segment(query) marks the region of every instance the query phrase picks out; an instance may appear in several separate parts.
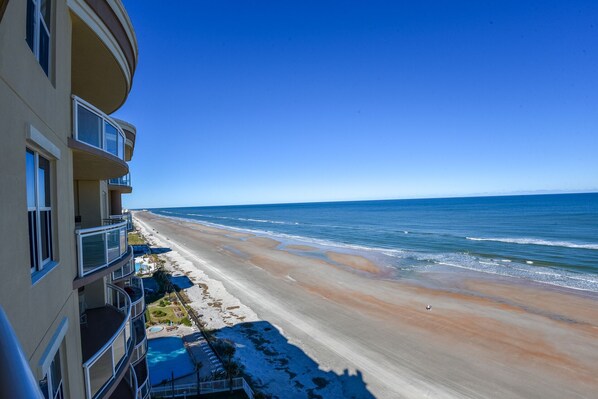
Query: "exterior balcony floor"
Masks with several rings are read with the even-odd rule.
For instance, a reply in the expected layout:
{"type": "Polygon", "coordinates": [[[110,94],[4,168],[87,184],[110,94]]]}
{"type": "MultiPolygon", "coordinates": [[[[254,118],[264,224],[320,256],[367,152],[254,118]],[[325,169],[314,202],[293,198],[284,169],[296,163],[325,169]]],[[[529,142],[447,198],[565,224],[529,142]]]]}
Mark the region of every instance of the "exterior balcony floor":
{"type": "Polygon", "coordinates": [[[128,381],[124,377],[116,387],[112,394],[111,393],[110,399],[133,399],[137,398],[137,389],[133,389],[128,381]]]}
{"type": "Polygon", "coordinates": [[[109,305],[101,308],[91,309],[87,310],[87,325],[81,325],[81,335],[83,362],[87,361],[91,357],[101,349],[104,344],[112,337],[121,325],[124,319],[124,315],[109,305]]]}

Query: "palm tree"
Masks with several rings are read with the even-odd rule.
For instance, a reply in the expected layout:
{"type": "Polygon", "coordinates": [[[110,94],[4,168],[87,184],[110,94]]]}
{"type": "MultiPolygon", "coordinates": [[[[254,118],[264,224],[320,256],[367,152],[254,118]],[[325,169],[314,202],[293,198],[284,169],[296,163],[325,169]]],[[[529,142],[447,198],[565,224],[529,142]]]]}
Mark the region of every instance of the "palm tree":
{"type": "Polygon", "coordinates": [[[233,360],[234,355],[236,351],[236,349],[234,345],[227,343],[222,350],[222,355],[225,362],[224,366],[229,380],[229,385],[231,393],[233,389],[233,376],[237,374],[239,370],[238,366],[233,360]]]}

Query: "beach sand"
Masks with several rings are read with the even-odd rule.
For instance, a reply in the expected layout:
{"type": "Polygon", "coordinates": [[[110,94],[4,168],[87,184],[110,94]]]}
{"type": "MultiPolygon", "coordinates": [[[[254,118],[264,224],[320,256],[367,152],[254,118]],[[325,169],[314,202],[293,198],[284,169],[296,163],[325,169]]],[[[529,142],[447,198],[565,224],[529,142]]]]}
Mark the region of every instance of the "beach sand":
{"type": "Polygon", "coordinates": [[[134,212],[137,225],[150,234],[154,244],[168,247],[173,251],[166,253],[195,285],[186,291],[219,337],[237,342],[237,355],[258,388],[277,397],[368,398],[453,398],[591,398],[598,393],[598,295],[471,272],[420,273],[400,280],[391,280],[382,266],[360,256],[327,251],[314,256],[318,248],[282,245],[274,240],[157,216],[147,212],[134,212]]]}

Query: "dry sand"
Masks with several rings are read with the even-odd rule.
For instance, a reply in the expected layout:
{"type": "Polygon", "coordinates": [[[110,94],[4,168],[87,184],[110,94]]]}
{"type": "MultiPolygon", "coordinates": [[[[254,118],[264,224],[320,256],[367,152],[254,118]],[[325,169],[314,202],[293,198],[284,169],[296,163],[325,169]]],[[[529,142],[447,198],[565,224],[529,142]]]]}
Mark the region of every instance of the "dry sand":
{"type": "MultiPolygon", "coordinates": [[[[218,335],[237,341],[237,352],[258,386],[277,397],[370,398],[428,397],[449,398],[582,398],[598,397],[598,295],[458,271],[454,273],[424,273],[415,280],[389,281],[381,267],[359,256],[328,252],[321,258],[300,255],[306,248],[286,248],[274,240],[157,216],[147,212],[136,212],[134,216],[153,236],[157,243],[171,248],[188,273],[195,272],[194,282],[208,281],[221,286],[218,296],[229,302],[221,306],[230,313],[242,311],[244,318],[232,316],[217,322],[218,335]],[[425,305],[431,303],[432,309],[426,312],[425,305]]],[[[206,308],[205,297],[194,293],[197,305],[206,308]]]]}

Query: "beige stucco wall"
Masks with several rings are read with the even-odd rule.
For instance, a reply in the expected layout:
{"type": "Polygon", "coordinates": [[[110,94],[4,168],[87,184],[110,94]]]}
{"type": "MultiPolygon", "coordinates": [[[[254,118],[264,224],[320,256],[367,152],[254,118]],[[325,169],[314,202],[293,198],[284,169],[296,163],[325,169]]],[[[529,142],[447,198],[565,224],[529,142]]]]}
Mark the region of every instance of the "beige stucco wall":
{"type": "Polygon", "coordinates": [[[110,214],[113,215],[118,215],[122,214],[122,197],[120,192],[111,189],[110,194],[110,214]]]}
{"type": "MultiPolygon", "coordinates": [[[[0,303],[16,333],[36,378],[41,378],[40,360],[63,321],[68,319],[68,327],[60,348],[62,357],[65,398],[85,398],[83,380],[79,323],[79,296],[77,290],[73,290],[73,281],[77,275],[75,231],[75,215],[82,215],[82,228],[99,226],[110,213],[111,198],[105,181],[73,181],[73,155],[66,142],[72,131],[71,72],[72,17],[65,0],[53,1],[50,77],[46,76],[25,40],[26,1],[12,0],[8,4],[0,25],[0,135],[2,142],[0,149],[0,263],[0,303]],[[50,145],[51,151],[46,156],[59,153],[59,158],[52,160],[52,202],[53,246],[55,265],[42,278],[33,282],[29,265],[29,245],[26,196],[25,150],[28,146],[41,152],[50,145]],[[42,147],[27,138],[32,126],[46,142],[42,147]]],[[[86,303],[89,308],[104,304],[104,278],[85,286],[86,303]]]]}
{"type": "Polygon", "coordinates": [[[102,210],[101,189],[99,181],[77,180],[75,183],[75,213],[77,216],[81,216],[81,228],[88,228],[101,226],[102,220],[102,210]]]}
{"type": "Polygon", "coordinates": [[[67,139],[71,130],[70,83],[70,19],[65,2],[56,2],[53,18],[52,47],[52,71],[48,79],[25,41],[26,1],[10,1],[0,25],[0,135],[2,142],[0,149],[0,245],[2,256],[0,267],[3,277],[0,281],[0,301],[17,335],[36,377],[40,379],[39,361],[61,321],[67,317],[69,325],[62,349],[67,397],[84,397],[79,334],[78,304],[71,284],[76,274],[73,205],[72,153],[67,146],[67,139]],[[29,262],[25,175],[25,149],[28,144],[26,137],[30,124],[60,151],[60,159],[53,161],[53,237],[55,258],[58,264],[36,284],[32,284],[29,262]]]}

